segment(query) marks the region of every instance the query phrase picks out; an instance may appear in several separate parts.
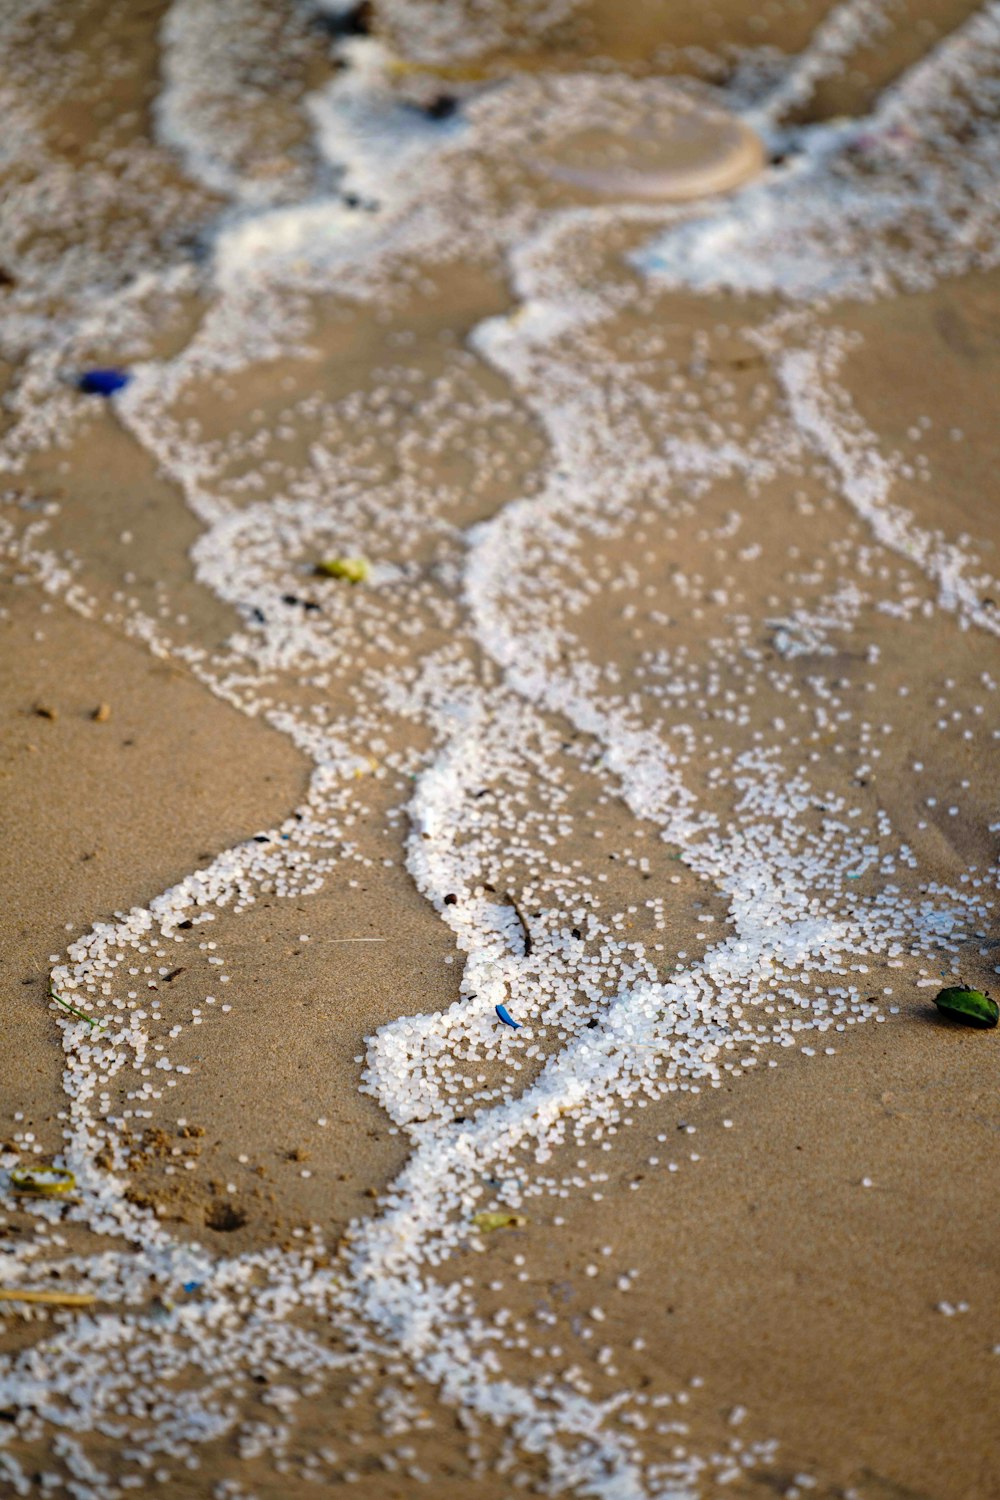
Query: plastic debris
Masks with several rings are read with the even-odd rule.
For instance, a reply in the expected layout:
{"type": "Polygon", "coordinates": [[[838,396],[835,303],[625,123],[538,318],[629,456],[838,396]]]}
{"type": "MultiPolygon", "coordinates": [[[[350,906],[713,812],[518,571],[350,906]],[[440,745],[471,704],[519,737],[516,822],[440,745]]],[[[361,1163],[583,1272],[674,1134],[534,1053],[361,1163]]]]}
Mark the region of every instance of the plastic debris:
{"type": "Polygon", "coordinates": [[[512,1029],[520,1029],[522,1023],[515,1020],[510,1014],[505,1005],[501,1004],[496,1004],[495,1011],[501,1022],[512,1029]]]}
{"type": "Polygon", "coordinates": [[[94,1294],[41,1290],[22,1290],[3,1287],[0,1291],[0,1300],[52,1305],[81,1307],[93,1305],[97,1300],[94,1294]]]}
{"type": "Polygon", "coordinates": [[[953,986],[941,990],[935,997],[935,1004],[941,1012],[966,1025],[982,1029],[995,1028],[1000,1020],[1000,1006],[989,996],[981,991],[960,986],[953,986]]]}
{"type": "Polygon", "coordinates": [[[485,81],[490,76],[487,70],[482,64],[461,62],[455,63],[447,63],[436,60],[432,63],[396,57],[391,57],[387,64],[387,71],[391,76],[404,77],[431,73],[436,81],[442,78],[458,82],[473,83],[485,81]]]}
{"type": "Polygon", "coordinates": [[[524,1227],[528,1221],[525,1216],[508,1210],[500,1211],[482,1211],[475,1214],[472,1219],[473,1225],[484,1233],[503,1228],[517,1228],[524,1227]]]}
{"type": "Polygon", "coordinates": [[[108,397],[125,388],[130,382],[132,378],[128,372],[114,368],[97,368],[85,372],[78,377],[77,386],[82,393],[108,397]]]}
{"type": "Polygon", "coordinates": [[[319,576],[345,580],[353,584],[364,582],[369,578],[371,570],[369,562],[362,557],[332,557],[316,564],[315,573],[319,576]]]}
{"type": "Polygon", "coordinates": [[[75,1187],[76,1181],[74,1174],[68,1170],[45,1166],[14,1168],[11,1172],[11,1182],[15,1192],[45,1196],[65,1195],[75,1187]]]}

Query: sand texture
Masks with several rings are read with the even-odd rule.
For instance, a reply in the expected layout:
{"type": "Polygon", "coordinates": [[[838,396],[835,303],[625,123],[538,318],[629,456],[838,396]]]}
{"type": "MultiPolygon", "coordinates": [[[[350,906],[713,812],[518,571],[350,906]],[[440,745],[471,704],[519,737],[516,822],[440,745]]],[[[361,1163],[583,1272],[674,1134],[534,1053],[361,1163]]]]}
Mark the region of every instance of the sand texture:
{"type": "Polygon", "coordinates": [[[505,1500],[517,1493],[623,1500],[990,1500],[1000,1493],[999,1032],[959,1026],[932,1004],[943,985],[997,985],[1000,270],[996,96],[1000,9],[952,0],[720,0],[707,7],[641,0],[379,0],[360,6],[239,0],[41,2],[0,12],[10,130],[0,156],[0,794],[3,799],[0,1100],[0,1493],[108,1500],[139,1493],[246,1500],[352,1493],[373,1500],[505,1500]],[[24,1192],[27,1169],[71,1173],[66,1193],[24,1192]],[[94,370],[123,376],[109,395],[80,388],[94,370]]]}

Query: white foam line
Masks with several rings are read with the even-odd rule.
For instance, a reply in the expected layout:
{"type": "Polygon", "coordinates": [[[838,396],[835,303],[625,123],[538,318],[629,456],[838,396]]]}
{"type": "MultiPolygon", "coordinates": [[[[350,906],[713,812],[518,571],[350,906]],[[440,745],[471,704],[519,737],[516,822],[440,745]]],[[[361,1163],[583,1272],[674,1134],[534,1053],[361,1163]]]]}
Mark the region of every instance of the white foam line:
{"type": "Polygon", "coordinates": [[[844,418],[851,405],[845,390],[834,387],[829,355],[825,363],[814,350],[798,350],[779,356],[775,369],[785,391],[795,423],[837,472],[844,497],[879,542],[916,565],[937,586],[939,607],[957,615],[963,628],[972,624],[994,635],[1000,634],[1000,622],[981,604],[981,592],[994,586],[993,580],[981,578],[973,581],[964,577],[970,562],[959,547],[918,525],[908,510],[891,502],[893,474],[874,437],[852,409],[850,428],[844,418]]]}
{"type": "Polygon", "coordinates": [[[966,119],[972,100],[960,98],[972,81],[995,80],[1000,52],[1000,0],[990,0],[887,88],[876,107],[872,121],[885,130],[905,125],[924,129],[930,121],[953,128],[957,119],[966,119]]]}
{"type": "Polygon", "coordinates": [[[899,9],[898,0],[841,0],[820,23],[803,52],[798,55],[777,85],[747,116],[749,123],[766,133],[779,122],[784,115],[808,102],[820,81],[843,72],[847,58],[860,47],[873,42],[891,26],[890,13],[899,9]]]}

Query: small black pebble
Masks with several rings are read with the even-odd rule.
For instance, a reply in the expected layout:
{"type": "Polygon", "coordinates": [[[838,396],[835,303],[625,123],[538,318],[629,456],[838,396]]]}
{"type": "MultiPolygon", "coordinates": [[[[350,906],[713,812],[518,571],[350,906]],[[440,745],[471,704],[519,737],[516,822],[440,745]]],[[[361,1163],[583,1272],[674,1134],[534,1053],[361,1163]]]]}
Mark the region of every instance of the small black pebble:
{"type": "Polygon", "coordinates": [[[433,120],[442,120],[450,118],[457,112],[459,105],[458,100],[452,95],[442,94],[424,107],[424,113],[433,120]]]}
{"type": "Polygon", "coordinates": [[[368,35],[371,31],[372,19],[372,7],[369,0],[360,0],[362,2],[344,11],[332,11],[320,10],[313,15],[311,24],[331,36],[337,38],[368,35]]]}
{"type": "Polygon", "coordinates": [[[456,905],[458,899],[456,895],[450,893],[444,896],[444,905],[456,905]]]}

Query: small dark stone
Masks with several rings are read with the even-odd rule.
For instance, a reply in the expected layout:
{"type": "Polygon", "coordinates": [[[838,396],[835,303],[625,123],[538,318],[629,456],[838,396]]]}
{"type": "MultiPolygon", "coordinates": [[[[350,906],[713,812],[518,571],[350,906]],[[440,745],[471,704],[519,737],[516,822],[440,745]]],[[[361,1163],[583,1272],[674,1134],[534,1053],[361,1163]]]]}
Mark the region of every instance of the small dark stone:
{"type": "Polygon", "coordinates": [[[357,4],[344,11],[317,10],[312,19],[313,26],[334,38],[369,35],[371,31],[373,18],[372,6],[369,0],[362,0],[357,4]]]}
{"type": "Polygon", "coordinates": [[[457,904],[458,899],[455,894],[450,893],[444,896],[444,905],[453,905],[457,904]]]}
{"type": "Polygon", "coordinates": [[[423,107],[422,112],[429,118],[436,121],[451,118],[459,110],[459,101],[454,95],[442,94],[423,107]]]}

